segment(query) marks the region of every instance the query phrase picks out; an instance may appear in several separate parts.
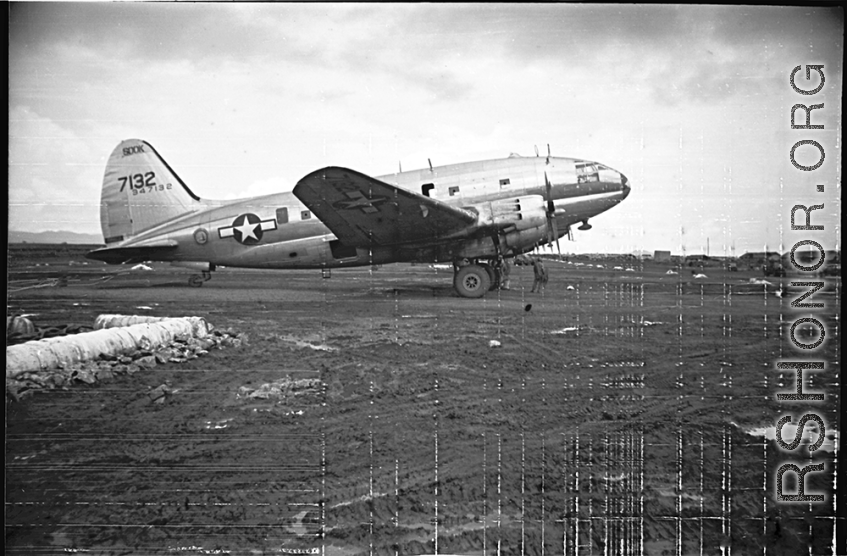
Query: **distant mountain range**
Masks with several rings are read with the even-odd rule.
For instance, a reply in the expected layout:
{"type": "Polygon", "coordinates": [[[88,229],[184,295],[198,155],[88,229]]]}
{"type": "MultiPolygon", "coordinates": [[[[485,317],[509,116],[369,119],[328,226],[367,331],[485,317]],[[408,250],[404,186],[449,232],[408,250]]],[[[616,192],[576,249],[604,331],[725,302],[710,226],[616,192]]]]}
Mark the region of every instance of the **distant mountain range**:
{"type": "Polygon", "coordinates": [[[75,244],[92,244],[99,245],[103,244],[103,237],[99,234],[88,234],[64,231],[24,232],[20,231],[8,230],[8,243],[60,244],[62,243],[75,244]]]}

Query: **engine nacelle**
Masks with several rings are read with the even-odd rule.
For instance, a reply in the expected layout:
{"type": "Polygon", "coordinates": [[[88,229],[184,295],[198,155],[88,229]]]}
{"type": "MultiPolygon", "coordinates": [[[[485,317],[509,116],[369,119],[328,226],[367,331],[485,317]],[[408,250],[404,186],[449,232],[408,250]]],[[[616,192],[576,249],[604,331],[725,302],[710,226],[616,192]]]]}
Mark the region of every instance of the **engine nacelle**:
{"type": "Polygon", "coordinates": [[[516,230],[506,233],[504,238],[506,246],[519,252],[523,252],[532,248],[538,244],[543,242],[548,239],[547,226],[545,222],[544,225],[522,230],[516,230]]]}
{"type": "Polygon", "coordinates": [[[495,226],[499,228],[513,226],[520,231],[546,226],[547,221],[545,202],[541,195],[529,195],[481,203],[468,207],[478,213],[478,226],[495,226]]]}
{"type": "Polygon", "coordinates": [[[458,246],[438,251],[438,260],[448,260],[458,258],[493,258],[497,253],[522,252],[529,250],[547,238],[546,222],[542,225],[522,230],[513,229],[499,235],[499,244],[496,248],[490,237],[484,237],[465,240],[458,246]]]}

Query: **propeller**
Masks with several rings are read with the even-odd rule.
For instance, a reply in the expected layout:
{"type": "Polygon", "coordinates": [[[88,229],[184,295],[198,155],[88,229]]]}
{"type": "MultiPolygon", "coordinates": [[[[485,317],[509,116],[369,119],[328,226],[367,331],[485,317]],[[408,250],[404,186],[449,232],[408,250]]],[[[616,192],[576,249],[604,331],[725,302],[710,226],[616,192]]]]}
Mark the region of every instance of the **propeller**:
{"type": "Polygon", "coordinates": [[[555,215],[555,207],[552,196],[552,185],[549,178],[548,172],[550,165],[550,146],[548,143],[548,152],[545,165],[544,172],[546,190],[547,204],[546,214],[548,223],[548,244],[552,243],[554,238],[556,243],[558,254],[561,255],[561,250],[559,242],[559,237],[555,215]]]}

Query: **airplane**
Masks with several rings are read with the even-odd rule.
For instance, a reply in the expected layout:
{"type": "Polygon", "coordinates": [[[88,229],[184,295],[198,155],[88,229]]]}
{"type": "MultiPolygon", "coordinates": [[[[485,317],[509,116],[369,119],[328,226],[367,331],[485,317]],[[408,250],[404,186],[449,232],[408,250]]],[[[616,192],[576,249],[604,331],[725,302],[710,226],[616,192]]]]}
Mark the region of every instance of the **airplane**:
{"type": "Polygon", "coordinates": [[[550,156],[525,157],[513,154],[506,158],[454,164],[373,177],[347,168],[331,166],[315,170],[298,181],[293,191],[237,200],[217,201],[201,199],[185,184],[149,142],[131,138],[118,144],[107,161],[101,193],[101,224],[105,246],[85,254],[87,258],[113,264],[133,264],[146,261],[164,261],[201,272],[188,278],[191,286],[200,287],[218,266],[264,269],[328,269],[402,262],[454,263],[453,287],[459,296],[478,299],[499,283],[497,259],[513,257],[571,234],[571,226],[581,223],[579,230],[590,230],[589,219],[621,203],[630,193],[629,181],[623,174],[598,162],[550,156]]]}

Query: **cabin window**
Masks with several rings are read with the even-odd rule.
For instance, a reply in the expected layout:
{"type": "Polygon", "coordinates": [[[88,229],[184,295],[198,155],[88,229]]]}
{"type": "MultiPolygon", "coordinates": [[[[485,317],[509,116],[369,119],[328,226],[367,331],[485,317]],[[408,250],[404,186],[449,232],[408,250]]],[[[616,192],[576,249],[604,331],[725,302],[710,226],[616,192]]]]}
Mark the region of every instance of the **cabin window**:
{"type": "Polygon", "coordinates": [[[283,224],[288,223],[288,208],[280,208],[276,210],[276,219],[278,224],[283,224]]]}
{"type": "Polygon", "coordinates": [[[430,193],[435,187],[433,183],[426,183],[428,184],[423,184],[421,188],[423,196],[431,197],[430,193]]]}
{"type": "Polygon", "coordinates": [[[448,191],[450,196],[455,196],[459,191],[459,187],[457,186],[452,186],[454,187],[450,187],[448,191]]]}
{"type": "Polygon", "coordinates": [[[510,185],[510,178],[500,179],[499,183],[501,187],[505,186],[510,185]]]}
{"type": "Polygon", "coordinates": [[[307,220],[311,218],[311,212],[307,210],[303,211],[301,211],[301,220],[307,220]]]}

